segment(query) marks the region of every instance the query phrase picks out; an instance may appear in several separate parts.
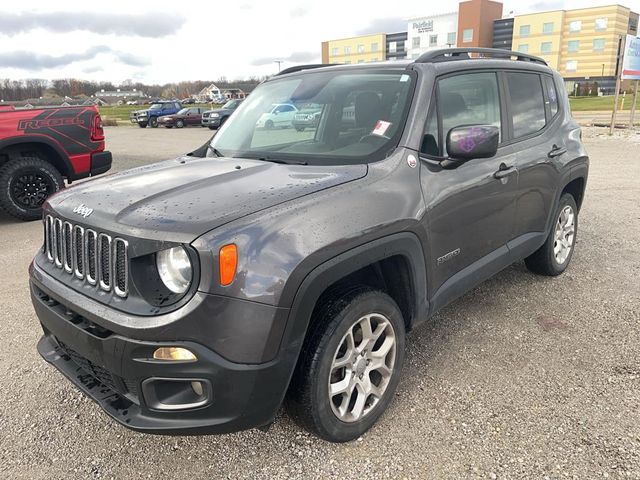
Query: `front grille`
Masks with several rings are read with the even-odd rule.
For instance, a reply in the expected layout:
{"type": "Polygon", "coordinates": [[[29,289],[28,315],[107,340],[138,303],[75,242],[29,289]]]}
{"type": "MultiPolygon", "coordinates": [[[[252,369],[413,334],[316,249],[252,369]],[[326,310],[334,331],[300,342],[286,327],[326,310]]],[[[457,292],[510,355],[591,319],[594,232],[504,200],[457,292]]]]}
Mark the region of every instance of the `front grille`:
{"type": "Polygon", "coordinates": [[[95,232],[48,215],[45,219],[45,253],[50,262],[67,273],[73,275],[80,279],[105,291],[113,290],[119,297],[126,297],[128,293],[128,245],[126,241],[120,238],[113,239],[108,234],[95,232]]]}

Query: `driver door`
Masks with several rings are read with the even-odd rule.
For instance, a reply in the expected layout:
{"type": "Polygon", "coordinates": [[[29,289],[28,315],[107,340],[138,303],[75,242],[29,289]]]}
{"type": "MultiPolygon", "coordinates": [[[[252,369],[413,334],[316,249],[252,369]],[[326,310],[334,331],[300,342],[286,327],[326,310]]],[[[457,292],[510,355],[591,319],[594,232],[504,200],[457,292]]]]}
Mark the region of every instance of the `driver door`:
{"type": "Polygon", "coordinates": [[[442,168],[433,160],[441,160],[447,157],[446,137],[451,128],[466,125],[495,125],[501,129],[501,143],[504,130],[505,107],[500,100],[499,78],[497,72],[480,72],[449,75],[438,80],[423,139],[420,155],[428,159],[421,165],[421,183],[427,208],[425,219],[429,240],[432,301],[435,308],[439,308],[509,264],[507,242],[513,238],[515,221],[518,174],[515,165],[515,156],[511,147],[500,144],[495,157],[473,159],[442,168]]]}

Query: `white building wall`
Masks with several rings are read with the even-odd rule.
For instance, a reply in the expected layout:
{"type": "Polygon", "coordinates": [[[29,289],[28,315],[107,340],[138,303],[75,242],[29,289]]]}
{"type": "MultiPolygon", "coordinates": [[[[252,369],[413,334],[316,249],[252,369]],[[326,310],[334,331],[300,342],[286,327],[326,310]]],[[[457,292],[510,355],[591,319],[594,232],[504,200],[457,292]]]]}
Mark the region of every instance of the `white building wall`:
{"type": "Polygon", "coordinates": [[[409,19],[407,28],[408,36],[406,44],[407,50],[407,58],[412,59],[416,58],[421,54],[429,50],[439,48],[448,48],[449,34],[453,35],[453,41],[451,47],[455,47],[457,39],[458,12],[409,19]],[[431,36],[437,36],[435,45],[430,44],[431,36]],[[416,41],[415,38],[419,38],[419,46],[414,46],[416,41]]]}

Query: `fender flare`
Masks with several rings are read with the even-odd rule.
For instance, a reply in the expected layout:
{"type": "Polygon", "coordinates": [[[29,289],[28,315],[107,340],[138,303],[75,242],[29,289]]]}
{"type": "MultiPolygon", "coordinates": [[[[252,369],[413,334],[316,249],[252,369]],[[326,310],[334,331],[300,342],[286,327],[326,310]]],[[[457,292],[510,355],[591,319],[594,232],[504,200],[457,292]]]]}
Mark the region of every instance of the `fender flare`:
{"type": "MultiPolygon", "coordinates": [[[[322,293],[331,285],[340,279],[378,261],[398,255],[405,258],[410,271],[413,292],[412,319],[407,319],[409,327],[428,319],[429,303],[427,299],[427,275],[425,258],[420,240],[416,234],[406,231],[380,238],[350,249],[313,268],[304,278],[294,293],[293,299],[281,345],[285,350],[292,348],[297,349],[296,358],[304,341],[314,308],[322,293]]],[[[285,302],[290,290],[285,286],[282,297],[285,302]]],[[[291,275],[295,278],[295,272],[291,275]]]]}
{"type": "Polygon", "coordinates": [[[60,158],[64,166],[65,171],[59,172],[64,176],[73,179],[75,174],[73,167],[68,156],[58,143],[46,136],[34,134],[23,135],[0,140],[0,152],[8,147],[14,146],[27,143],[38,144],[43,144],[53,149],[60,158]]]}
{"type": "Polygon", "coordinates": [[[579,163],[574,163],[562,176],[558,184],[558,187],[555,193],[555,199],[553,205],[553,210],[549,212],[549,216],[545,227],[545,238],[550,234],[555,219],[554,217],[555,209],[561,197],[562,193],[568,184],[581,177],[584,181],[584,188],[586,189],[587,176],[588,172],[588,157],[581,157],[577,159],[579,163]]]}

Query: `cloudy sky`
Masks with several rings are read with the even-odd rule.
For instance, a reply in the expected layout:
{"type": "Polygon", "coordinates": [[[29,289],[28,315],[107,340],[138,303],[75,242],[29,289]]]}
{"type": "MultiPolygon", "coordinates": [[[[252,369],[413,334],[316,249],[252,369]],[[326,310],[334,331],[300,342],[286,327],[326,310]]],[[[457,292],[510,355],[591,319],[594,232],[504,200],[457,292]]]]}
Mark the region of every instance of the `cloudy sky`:
{"type": "MultiPolygon", "coordinates": [[[[127,79],[152,83],[163,83],[183,80],[214,79],[226,75],[229,79],[274,73],[278,67],[273,60],[284,60],[283,67],[320,61],[320,42],[325,40],[365,33],[402,31],[407,29],[407,17],[456,11],[458,2],[450,0],[431,2],[420,0],[385,1],[377,0],[233,0],[226,2],[194,0],[140,2],[117,0],[94,2],[71,0],[31,0],[20,2],[0,2],[0,78],[43,78],[48,79],[72,77],[93,80],[108,80],[119,83],[127,79]]],[[[603,4],[607,0],[546,0],[528,3],[505,0],[504,12],[513,11],[517,13],[603,4]]]]}

